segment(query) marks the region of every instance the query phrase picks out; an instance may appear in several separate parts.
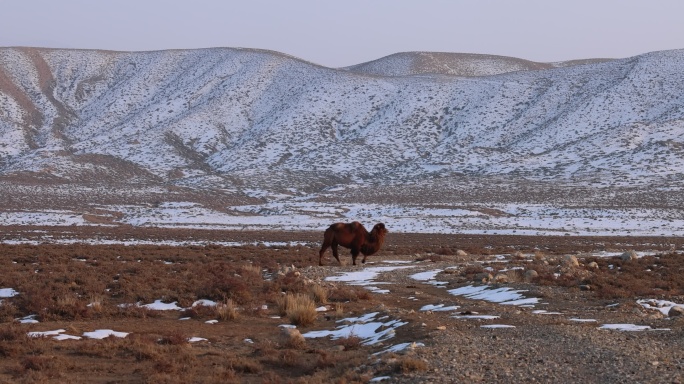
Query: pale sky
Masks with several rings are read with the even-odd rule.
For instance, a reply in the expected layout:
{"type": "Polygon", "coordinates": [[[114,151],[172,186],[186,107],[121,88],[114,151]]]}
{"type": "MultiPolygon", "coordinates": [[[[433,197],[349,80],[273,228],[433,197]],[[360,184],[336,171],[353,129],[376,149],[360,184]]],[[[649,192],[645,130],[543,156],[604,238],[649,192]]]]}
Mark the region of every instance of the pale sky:
{"type": "Polygon", "coordinates": [[[365,62],[398,52],[415,51],[459,52],[503,55],[544,62],[589,58],[623,58],[653,51],[684,48],[684,1],[678,0],[354,0],[239,0],[0,0],[0,47],[15,46],[98,49],[130,51],[216,47],[242,47],[274,50],[330,67],[341,67],[365,62]]]}

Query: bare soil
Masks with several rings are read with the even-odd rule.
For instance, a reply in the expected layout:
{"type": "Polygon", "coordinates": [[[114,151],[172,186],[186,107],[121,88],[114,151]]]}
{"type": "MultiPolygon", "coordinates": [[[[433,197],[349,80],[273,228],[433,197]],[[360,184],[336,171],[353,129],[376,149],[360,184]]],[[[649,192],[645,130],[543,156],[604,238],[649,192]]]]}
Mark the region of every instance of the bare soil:
{"type": "Polygon", "coordinates": [[[682,382],[684,375],[684,318],[641,307],[637,299],[659,299],[684,303],[684,238],[490,236],[389,234],[384,248],[365,265],[351,266],[347,252],[342,252],[342,267],[327,252],[323,267],[317,266],[321,233],[237,232],[118,227],[4,227],[0,232],[0,242],[22,239],[42,244],[0,244],[0,288],[12,288],[20,293],[0,303],[0,382],[144,383],[149,382],[338,383],[365,382],[384,375],[393,383],[496,382],[682,382]],[[279,325],[297,323],[301,332],[336,329],[341,319],[373,312],[407,323],[396,329],[394,337],[379,344],[363,345],[359,339],[301,338],[285,334],[279,325]],[[541,300],[534,308],[501,304],[451,295],[447,290],[484,283],[493,288],[509,287],[541,300]],[[387,271],[376,278],[390,293],[382,294],[325,278],[370,267],[399,265],[389,261],[401,261],[411,268],[387,271]],[[312,323],[282,313],[282,299],[286,294],[302,294],[329,310],[315,313],[312,323]],[[100,328],[130,333],[126,338],[63,340],[27,337],[27,332],[57,330],[77,336],[100,328]],[[186,308],[202,298],[235,305],[234,317],[211,307],[200,306],[180,311],[156,311],[129,304],[160,300],[186,308]],[[205,241],[207,245],[88,245],[77,241],[91,239],[102,241],[205,241]],[[637,260],[592,256],[597,251],[623,252],[628,250],[649,251],[637,260]],[[651,326],[652,331],[630,332],[597,329],[600,325],[620,323],[651,326]],[[440,270],[435,279],[445,283],[440,286],[410,278],[413,273],[440,270]],[[405,342],[417,344],[400,352],[372,355],[390,346],[405,342]],[[493,320],[463,320],[452,316],[475,313],[500,316],[493,320]],[[421,311],[423,305],[459,306],[452,312],[421,311]],[[33,314],[40,323],[20,324],[15,320],[33,314]],[[242,242],[248,245],[231,247],[212,245],[216,241],[242,242]],[[481,325],[504,324],[515,328],[487,329],[481,325]],[[526,280],[523,273],[533,269],[538,276],[526,280]],[[68,239],[76,243],[58,246],[55,241],[68,239]],[[578,264],[568,265],[568,255],[576,256],[578,264]],[[189,337],[203,337],[208,341],[188,342],[189,337]],[[596,322],[576,322],[572,318],[592,319],[596,322]],[[491,274],[493,279],[483,282],[483,275],[491,274]],[[539,314],[539,309],[558,314],[539,314]]]}

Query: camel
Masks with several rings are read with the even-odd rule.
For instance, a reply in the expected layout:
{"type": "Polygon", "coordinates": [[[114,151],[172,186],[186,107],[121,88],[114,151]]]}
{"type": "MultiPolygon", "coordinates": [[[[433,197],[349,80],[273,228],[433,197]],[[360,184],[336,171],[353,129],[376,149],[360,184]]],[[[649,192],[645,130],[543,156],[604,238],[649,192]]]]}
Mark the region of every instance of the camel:
{"type": "Polygon", "coordinates": [[[359,253],[364,255],[361,263],[366,263],[366,257],[375,254],[383,244],[388,231],[383,223],[377,223],[369,233],[360,222],[355,221],[350,223],[336,223],[331,225],[324,233],[324,240],[319,255],[319,265],[322,265],[322,257],[328,247],[331,247],[333,255],[341,265],[342,264],[338,255],[337,246],[340,245],[351,250],[353,265],[356,265],[356,260],[359,253]]]}

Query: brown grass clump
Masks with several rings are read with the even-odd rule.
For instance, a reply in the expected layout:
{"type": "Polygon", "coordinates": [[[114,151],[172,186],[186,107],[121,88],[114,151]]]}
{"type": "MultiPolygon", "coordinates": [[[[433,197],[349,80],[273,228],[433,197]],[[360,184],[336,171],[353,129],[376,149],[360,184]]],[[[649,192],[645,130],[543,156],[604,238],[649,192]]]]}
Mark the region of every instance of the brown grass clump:
{"type": "Polygon", "coordinates": [[[167,333],[159,340],[159,344],[166,345],[172,345],[176,346],[183,345],[188,345],[188,336],[184,333],[178,330],[175,330],[167,333]]]}
{"type": "Polygon", "coordinates": [[[360,348],[362,344],[362,339],[354,335],[349,335],[348,337],[344,337],[337,340],[335,344],[342,346],[346,352],[347,349],[348,350],[356,350],[360,348]]]}
{"type": "Polygon", "coordinates": [[[243,265],[238,268],[238,272],[241,276],[249,278],[256,278],[261,279],[262,277],[262,270],[259,266],[250,264],[246,265],[243,265]]]}
{"type": "Polygon", "coordinates": [[[311,295],[313,299],[316,303],[325,304],[329,303],[328,302],[329,293],[328,289],[319,285],[313,285],[310,289],[311,295]]]}
{"type": "Polygon", "coordinates": [[[317,314],[313,300],[308,295],[298,294],[292,294],[288,293],[277,300],[277,304],[280,315],[288,318],[291,323],[295,325],[306,326],[313,324],[317,318],[317,314]]]}
{"type": "Polygon", "coordinates": [[[404,357],[399,359],[398,366],[400,372],[405,373],[416,372],[420,372],[427,371],[428,367],[427,363],[423,360],[411,357],[404,357]]]}
{"type": "Polygon", "coordinates": [[[330,292],[329,300],[337,302],[356,302],[362,300],[370,300],[371,296],[369,291],[365,289],[360,287],[346,286],[339,286],[330,292]]]}
{"type": "Polygon", "coordinates": [[[228,299],[222,303],[218,303],[214,308],[215,313],[219,320],[227,321],[228,320],[233,320],[237,319],[239,315],[238,313],[238,309],[235,303],[232,299],[228,299]]]}

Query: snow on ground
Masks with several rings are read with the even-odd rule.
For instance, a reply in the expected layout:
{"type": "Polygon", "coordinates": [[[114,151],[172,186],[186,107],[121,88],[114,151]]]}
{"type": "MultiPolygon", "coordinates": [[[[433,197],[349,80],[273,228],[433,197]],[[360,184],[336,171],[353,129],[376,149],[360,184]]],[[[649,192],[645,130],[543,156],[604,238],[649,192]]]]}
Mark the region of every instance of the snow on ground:
{"type": "MultiPolygon", "coordinates": [[[[80,340],[82,337],[65,334],[66,330],[62,329],[57,329],[59,330],[36,332],[28,332],[28,337],[51,337],[57,340],[80,340]]],[[[103,339],[112,336],[121,338],[125,338],[129,333],[125,332],[119,332],[108,329],[100,329],[95,331],[87,332],[83,332],[83,337],[94,339],[103,339]]]]}
{"type": "Polygon", "coordinates": [[[394,337],[395,329],[408,323],[397,320],[390,320],[383,322],[386,317],[376,318],[379,312],[374,312],[358,317],[341,319],[336,322],[341,324],[334,330],[311,331],[303,334],[304,338],[309,338],[330,337],[334,340],[343,338],[356,337],[360,338],[363,345],[371,345],[383,342],[394,337]]]}
{"type": "Polygon", "coordinates": [[[162,300],[156,300],[156,301],[150,304],[142,305],[142,307],[153,310],[181,310],[184,309],[178,306],[177,307],[177,302],[175,301],[171,303],[165,303],[164,304],[162,300]]]}
{"type": "MultiPolygon", "coordinates": [[[[148,226],[178,228],[225,229],[240,230],[283,230],[322,231],[332,222],[358,220],[369,226],[376,222],[383,222],[392,232],[435,233],[544,235],[591,235],[600,236],[619,235],[684,236],[684,222],[680,210],[670,209],[618,209],[562,208],[539,204],[494,204],[477,206],[467,209],[457,207],[449,208],[430,208],[415,206],[372,204],[333,204],[305,201],[316,197],[312,195],[268,202],[257,205],[227,207],[229,212],[221,212],[204,207],[198,203],[183,202],[165,203],[157,207],[125,205],[99,207],[124,215],[116,222],[136,226],[148,226]],[[498,210],[500,215],[489,215],[482,213],[484,208],[498,210]]],[[[81,212],[53,211],[40,212],[6,211],[0,213],[0,225],[93,225],[83,219],[81,212]]]]}
{"type": "Polygon", "coordinates": [[[486,320],[491,320],[500,318],[500,316],[496,315],[483,315],[472,314],[468,315],[457,315],[451,316],[452,318],[461,319],[467,319],[486,320]]]}
{"type": "Polygon", "coordinates": [[[19,294],[18,292],[11,288],[0,288],[0,298],[7,298],[15,296],[19,294]]]}
{"type": "Polygon", "coordinates": [[[445,306],[444,304],[440,304],[434,305],[430,304],[424,306],[420,308],[420,311],[431,311],[436,312],[449,311],[453,311],[459,308],[459,306],[445,306]]]}
{"type": "Polygon", "coordinates": [[[615,330],[624,331],[635,331],[654,330],[649,326],[644,325],[626,324],[604,324],[599,327],[599,329],[615,330]]]}
{"type": "Polygon", "coordinates": [[[33,212],[25,211],[10,211],[0,212],[0,224],[7,225],[56,226],[81,225],[88,225],[88,222],[84,219],[80,213],[68,211],[50,210],[48,211],[37,211],[33,212]]]}
{"type": "Polygon", "coordinates": [[[429,271],[425,271],[408,276],[413,279],[424,283],[433,285],[438,286],[444,286],[449,283],[435,280],[437,274],[443,271],[441,270],[431,270],[429,271]]]}
{"type": "Polygon", "coordinates": [[[526,290],[516,290],[508,287],[492,288],[488,286],[475,286],[469,285],[464,287],[448,290],[449,293],[456,296],[463,296],[470,299],[481,300],[507,305],[530,305],[537,304],[540,300],[537,298],[526,298],[520,293],[526,290]]]}
{"type": "Polygon", "coordinates": [[[384,290],[374,286],[377,285],[387,284],[388,283],[374,281],[380,273],[401,269],[412,268],[411,266],[388,266],[384,267],[367,267],[359,271],[354,271],[342,273],[337,276],[330,276],[325,279],[327,281],[344,282],[350,285],[359,285],[375,293],[389,293],[389,290],[384,290]]]}
{"type": "Polygon", "coordinates": [[[677,307],[684,308],[684,304],[679,304],[669,301],[664,300],[646,299],[641,299],[636,302],[645,308],[659,311],[663,314],[667,316],[673,307],[677,307]]]}
{"type": "Polygon", "coordinates": [[[124,338],[130,333],[124,332],[119,332],[108,329],[102,329],[89,332],[84,332],[82,336],[94,339],[103,339],[112,336],[117,337],[124,338]]]}

